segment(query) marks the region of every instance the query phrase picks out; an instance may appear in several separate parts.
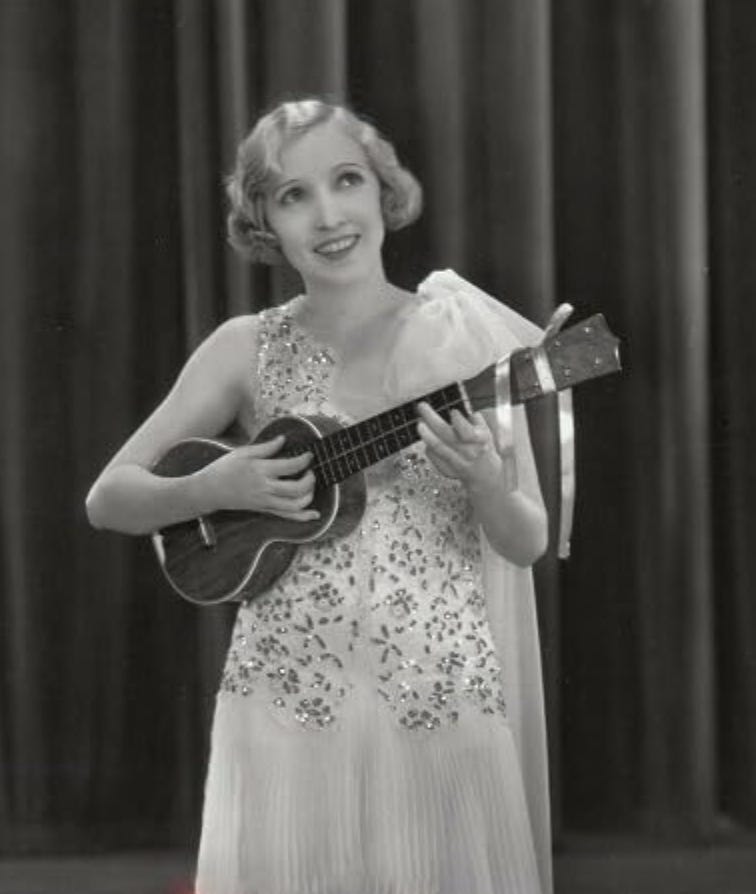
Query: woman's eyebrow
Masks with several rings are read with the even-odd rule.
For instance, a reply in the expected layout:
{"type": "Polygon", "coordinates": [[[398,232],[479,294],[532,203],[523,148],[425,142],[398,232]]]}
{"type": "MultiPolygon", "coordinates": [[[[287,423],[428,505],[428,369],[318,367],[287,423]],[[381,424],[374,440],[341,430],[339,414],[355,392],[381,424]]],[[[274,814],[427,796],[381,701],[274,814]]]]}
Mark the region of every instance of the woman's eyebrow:
{"type": "Polygon", "coordinates": [[[333,167],[333,171],[334,170],[345,167],[349,167],[366,168],[367,166],[366,164],[360,161],[353,161],[349,160],[336,163],[333,167]]]}
{"type": "Polygon", "coordinates": [[[301,180],[301,178],[295,177],[291,177],[277,184],[275,188],[280,188],[297,183],[301,180]]]}
{"type": "Polygon", "coordinates": [[[274,183],[272,187],[272,192],[275,194],[288,187],[300,183],[301,178],[289,178],[279,183],[274,183]]]}

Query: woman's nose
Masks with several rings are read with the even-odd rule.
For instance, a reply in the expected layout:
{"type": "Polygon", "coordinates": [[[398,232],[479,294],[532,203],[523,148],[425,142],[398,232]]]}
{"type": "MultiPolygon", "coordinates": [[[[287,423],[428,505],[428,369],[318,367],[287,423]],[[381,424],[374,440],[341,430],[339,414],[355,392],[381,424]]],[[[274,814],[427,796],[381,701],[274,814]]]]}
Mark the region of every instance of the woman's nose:
{"type": "Polygon", "coordinates": [[[316,226],[321,229],[331,229],[343,222],[343,212],[338,197],[330,191],[323,190],[317,194],[315,205],[316,217],[316,226]]]}

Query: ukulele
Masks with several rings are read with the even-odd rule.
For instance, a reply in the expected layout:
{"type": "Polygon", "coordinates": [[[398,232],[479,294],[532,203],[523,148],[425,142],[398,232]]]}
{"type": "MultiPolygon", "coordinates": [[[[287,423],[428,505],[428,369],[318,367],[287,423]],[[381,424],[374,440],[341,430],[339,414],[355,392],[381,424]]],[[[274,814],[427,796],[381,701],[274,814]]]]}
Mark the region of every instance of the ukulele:
{"type": "MultiPolygon", "coordinates": [[[[452,410],[478,410],[496,405],[496,363],[491,364],[471,378],[451,384],[347,427],[324,415],[292,415],[275,418],[260,431],[255,441],[266,441],[283,434],[286,442],[278,457],[292,457],[310,450],[315,483],[311,507],[320,513],[320,518],[300,522],[254,511],[222,510],[191,520],[168,525],[151,536],[160,566],[174,590],[188,601],[203,605],[252,599],[270,587],[286,571],[300,545],[329,536],[345,536],[357,526],[366,506],[366,485],[363,470],[418,441],[416,404],[424,400],[448,422],[452,410]]],[[[620,370],[617,338],[612,335],[600,313],[545,340],[545,351],[557,391],[620,370]]],[[[175,444],[151,468],[155,474],[166,477],[189,476],[240,445],[213,439],[191,438],[175,444]]],[[[511,404],[520,404],[544,394],[531,347],[515,351],[510,358],[511,404]]]]}

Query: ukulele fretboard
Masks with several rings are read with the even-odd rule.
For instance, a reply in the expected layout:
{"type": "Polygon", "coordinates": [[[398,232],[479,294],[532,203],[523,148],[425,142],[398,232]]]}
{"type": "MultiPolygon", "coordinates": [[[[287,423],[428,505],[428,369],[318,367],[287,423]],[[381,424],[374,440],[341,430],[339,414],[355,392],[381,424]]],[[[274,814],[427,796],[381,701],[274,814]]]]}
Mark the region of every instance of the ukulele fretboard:
{"type": "Polygon", "coordinates": [[[452,408],[464,411],[464,404],[459,386],[454,383],[431,393],[339,430],[321,439],[315,439],[307,444],[292,445],[291,452],[295,454],[310,450],[314,456],[312,468],[319,485],[332,486],[394,454],[418,440],[417,425],[419,419],[416,408],[418,402],[425,401],[448,422],[452,408]]]}

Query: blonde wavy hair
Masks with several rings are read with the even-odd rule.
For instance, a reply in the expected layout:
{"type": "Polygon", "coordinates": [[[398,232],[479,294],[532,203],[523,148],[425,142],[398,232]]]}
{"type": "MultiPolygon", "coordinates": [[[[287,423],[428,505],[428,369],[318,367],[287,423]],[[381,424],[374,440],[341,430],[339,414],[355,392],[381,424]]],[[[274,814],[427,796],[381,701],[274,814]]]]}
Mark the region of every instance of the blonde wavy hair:
{"type": "Polygon", "coordinates": [[[346,106],[314,98],[283,102],[259,119],[251,131],[239,144],[234,169],[225,182],[230,205],[227,221],[229,242],[242,256],[254,262],[280,265],[284,260],[275,235],[268,226],[264,211],[265,196],[270,185],[281,172],[280,155],[288,142],[321,124],[331,121],[337,122],[363,149],[370,165],[380,182],[382,215],[387,230],[397,230],[413,222],[422,211],[422,188],[414,176],[399,162],[394,148],[370,122],[358,116],[346,106]]]}

